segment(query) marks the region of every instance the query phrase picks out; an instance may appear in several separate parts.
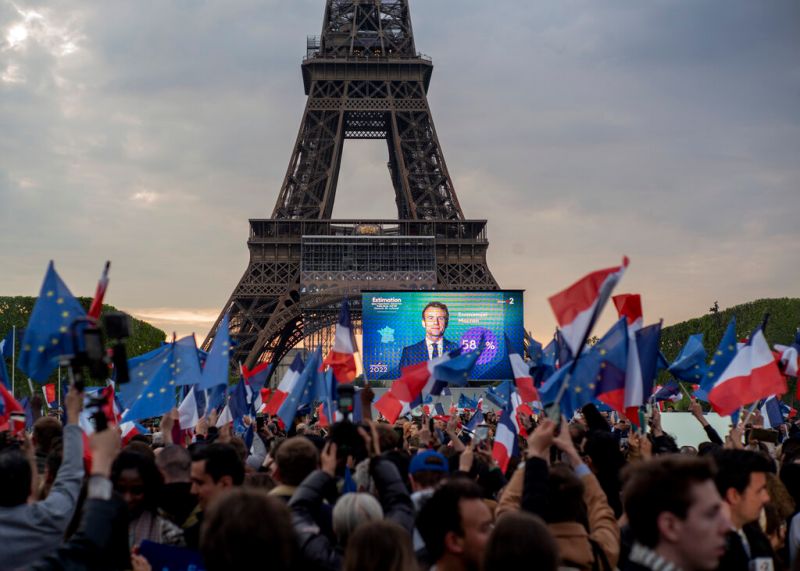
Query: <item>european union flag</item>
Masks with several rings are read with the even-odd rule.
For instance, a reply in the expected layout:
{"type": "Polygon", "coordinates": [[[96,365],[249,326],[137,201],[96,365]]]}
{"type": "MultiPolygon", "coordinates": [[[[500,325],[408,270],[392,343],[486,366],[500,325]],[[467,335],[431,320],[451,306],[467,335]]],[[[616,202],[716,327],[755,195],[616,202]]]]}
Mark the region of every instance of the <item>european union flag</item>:
{"type": "Polygon", "coordinates": [[[22,342],[18,367],[36,382],[43,383],[56,368],[62,355],[73,355],[76,351],[72,339],[72,324],[77,319],[85,318],[86,314],[82,307],[55,271],[52,260],[48,267],[40,293],[33,310],[22,342]]]}
{"type": "Polygon", "coordinates": [[[532,371],[535,387],[540,387],[542,383],[552,376],[556,369],[556,364],[558,357],[559,349],[557,341],[554,338],[542,351],[541,358],[532,371]]]}
{"type": "Polygon", "coordinates": [[[130,382],[119,384],[117,395],[124,409],[130,408],[137,399],[151,384],[158,375],[168,375],[167,369],[169,361],[170,345],[165,344],[142,355],[129,359],[128,363],[130,378],[130,382]]]}
{"type": "Polygon", "coordinates": [[[227,385],[217,385],[206,391],[207,403],[206,411],[216,410],[220,412],[224,406],[227,393],[227,385]]]}
{"type": "Polygon", "coordinates": [[[120,395],[120,400],[128,409],[122,418],[122,422],[132,421],[161,416],[176,406],[176,383],[170,363],[171,345],[167,344],[145,355],[129,361],[131,381],[121,386],[127,391],[125,396],[120,395]],[[126,401],[131,395],[138,392],[129,405],[126,401]],[[137,359],[141,360],[131,367],[131,362],[137,359]]]}
{"type": "Polygon", "coordinates": [[[218,327],[202,373],[202,378],[197,388],[204,389],[209,389],[217,385],[227,385],[229,376],[231,342],[229,332],[229,314],[226,313],[218,327]]]}
{"type": "Polygon", "coordinates": [[[468,384],[469,376],[477,361],[484,347],[484,341],[482,337],[478,344],[478,348],[467,353],[461,354],[434,367],[434,375],[437,381],[443,381],[448,383],[453,386],[464,386],[468,384]]]}
{"type": "Polygon", "coordinates": [[[734,316],[729,323],[727,328],[717,348],[708,364],[705,374],[699,388],[694,391],[694,396],[699,399],[707,402],[709,393],[720,376],[737,354],[736,323],[734,316]]]}
{"type": "Polygon", "coordinates": [[[471,431],[469,432],[474,432],[476,427],[484,421],[484,416],[482,410],[477,410],[470,420],[466,426],[466,430],[471,431]]]}
{"type": "Polygon", "coordinates": [[[7,388],[11,389],[11,384],[9,375],[8,371],[6,367],[5,359],[0,359],[0,382],[7,388]]]}
{"type": "Polygon", "coordinates": [[[564,391],[559,404],[563,415],[570,419],[577,410],[594,401],[597,395],[624,389],[624,384],[627,356],[628,336],[626,318],[623,317],[586,353],[578,358],[576,364],[563,366],[551,376],[539,391],[542,403],[548,404],[555,401],[563,383],[568,383],[564,391]]]}
{"type": "Polygon", "coordinates": [[[244,379],[240,379],[234,389],[229,401],[230,411],[234,421],[241,420],[242,417],[249,414],[250,410],[250,406],[248,400],[247,390],[244,379]]]}
{"type": "Polygon", "coordinates": [[[459,397],[458,404],[458,408],[467,409],[477,409],[477,401],[471,399],[462,393],[459,397]]]}
{"type": "Polygon", "coordinates": [[[202,376],[202,372],[200,364],[200,357],[194,335],[189,335],[173,343],[173,368],[174,378],[177,386],[188,386],[200,383],[202,376]]]}
{"type": "Polygon", "coordinates": [[[0,353],[3,359],[8,359],[12,357],[15,349],[14,345],[15,339],[24,336],[24,329],[17,329],[11,328],[8,332],[5,337],[0,343],[0,353]]]}
{"type": "Polygon", "coordinates": [[[315,399],[315,392],[322,390],[320,386],[324,381],[324,376],[319,370],[322,361],[321,346],[316,351],[310,355],[301,374],[284,401],[281,405],[277,414],[285,424],[287,428],[291,426],[296,415],[302,407],[310,405],[315,399]]]}
{"type": "Polygon", "coordinates": [[[706,351],[703,344],[703,334],[695,334],[690,336],[673,363],[669,366],[668,371],[676,378],[683,381],[695,384],[701,383],[705,376],[707,371],[706,360],[706,351]]]}
{"type": "Polygon", "coordinates": [[[510,381],[503,381],[495,387],[489,386],[486,393],[486,398],[496,406],[501,409],[505,408],[510,401],[513,388],[513,383],[510,381]]]}
{"type": "Polygon", "coordinates": [[[568,343],[564,338],[560,329],[556,330],[556,338],[555,338],[557,350],[557,356],[559,367],[563,367],[573,359],[573,355],[568,343]]]}

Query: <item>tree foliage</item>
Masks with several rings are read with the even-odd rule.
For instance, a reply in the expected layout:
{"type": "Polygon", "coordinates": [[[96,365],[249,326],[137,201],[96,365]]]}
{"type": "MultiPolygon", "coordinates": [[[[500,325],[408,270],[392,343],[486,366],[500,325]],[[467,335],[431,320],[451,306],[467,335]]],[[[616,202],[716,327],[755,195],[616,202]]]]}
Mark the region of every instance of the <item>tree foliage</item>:
{"type": "MultiPolygon", "coordinates": [[[[704,334],[703,341],[708,355],[714,351],[722,338],[731,318],[736,317],[736,339],[745,339],[763,320],[768,313],[769,317],[764,333],[771,347],[775,344],[791,344],[800,325],[800,298],[778,298],[776,299],[760,299],[721,310],[716,300],[706,315],[663,328],[661,340],[661,350],[670,362],[674,360],[690,335],[700,333],[704,334]]],[[[792,403],[795,392],[796,380],[790,379],[789,390],[783,400],[792,403]]],[[[662,371],[656,383],[662,384],[668,381],[670,377],[668,373],[662,371]]],[[[675,409],[687,409],[688,399],[684,397],[675,409]]]]}
{"type": "MultiPolygon", "coordinates": [[[[15,325],[18,331],[26,327],[37,298],[25,296],[7,297],[0,296],[0,340],[15,325]]],[[[131,336],[126,342],[127,353],[129,358],[145,353],[158,347],[166,338],[165,332],[141,320],[129,316],[130,320],[131,336]]],[[[18,396],[23,396],[29,393],[27,376],[17,368],[15,375],[16,392],[18,396]]],[[[87,312],[91,302],[91,298],[81,297],[77,299],[87,312]]],[[[103,313],[119,311],[115,307],[108,305],[103,305],[103,313]]],[[[21,340],[18,336],[16,349],[17,353],[15,357],[18,361],[21,340]]],[[[47,382],[54,382],[58,379],[56,371],[47,382]]]]}

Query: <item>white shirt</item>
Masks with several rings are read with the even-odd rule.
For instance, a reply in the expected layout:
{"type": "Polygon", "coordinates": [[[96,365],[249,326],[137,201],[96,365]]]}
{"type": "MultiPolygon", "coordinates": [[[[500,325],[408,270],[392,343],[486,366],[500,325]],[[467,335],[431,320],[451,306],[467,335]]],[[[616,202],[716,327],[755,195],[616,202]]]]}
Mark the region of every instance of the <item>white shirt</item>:
{"type": "Polygon", "coordinates": [[[434,343],[426,339],[426,343],[428,352],[429,360],[434,358],[433,355],[433,346],[436,345],[437,347],[437,356],[442,356],[443,352],[443,340],[434,343]]]}

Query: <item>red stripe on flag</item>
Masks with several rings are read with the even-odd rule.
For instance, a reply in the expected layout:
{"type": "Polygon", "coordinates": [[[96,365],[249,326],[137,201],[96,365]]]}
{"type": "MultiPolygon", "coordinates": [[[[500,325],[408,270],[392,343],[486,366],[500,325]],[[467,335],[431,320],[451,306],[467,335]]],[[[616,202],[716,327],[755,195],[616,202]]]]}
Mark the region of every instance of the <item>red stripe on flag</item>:
{"type": "Polygon", "coordinates": [[[386,392],[374,405],[376,409],[385,417],[390,424],[394,424],[402,411],[403,407],[402,403],[393,395],[390,392],[386,392]]]}

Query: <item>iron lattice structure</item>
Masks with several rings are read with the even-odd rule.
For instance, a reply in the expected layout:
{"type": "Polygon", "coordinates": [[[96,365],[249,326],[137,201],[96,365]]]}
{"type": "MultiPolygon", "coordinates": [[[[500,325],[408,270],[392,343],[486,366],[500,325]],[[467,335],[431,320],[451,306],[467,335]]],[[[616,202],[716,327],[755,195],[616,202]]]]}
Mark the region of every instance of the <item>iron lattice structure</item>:
{"type": "Polygon", "coordinates": [[[416,52],[407,0],[327,0],[322,36],[308,38],[302,69],[307,103],[289,164],[271,219],[250,219],[250,263],[203,346],[208,349],[223,314],[230,311],[231,335],[237,341],[233,358],[250,366],[261,361],[278,362],[304,338],[329,347],[331,327],[336,321],[342,297],[351,298],[351,314],[358,329],[360,322],[361,289],[497,289],[497,284],[486,263],[486,221],[464,219],[434,126],[427,96],[433,66],[430,59],[416,52]],[[385,139],[389,154],[388,166],[396,198],[398,220],[331,220],[345,139],[385,139]]]}

